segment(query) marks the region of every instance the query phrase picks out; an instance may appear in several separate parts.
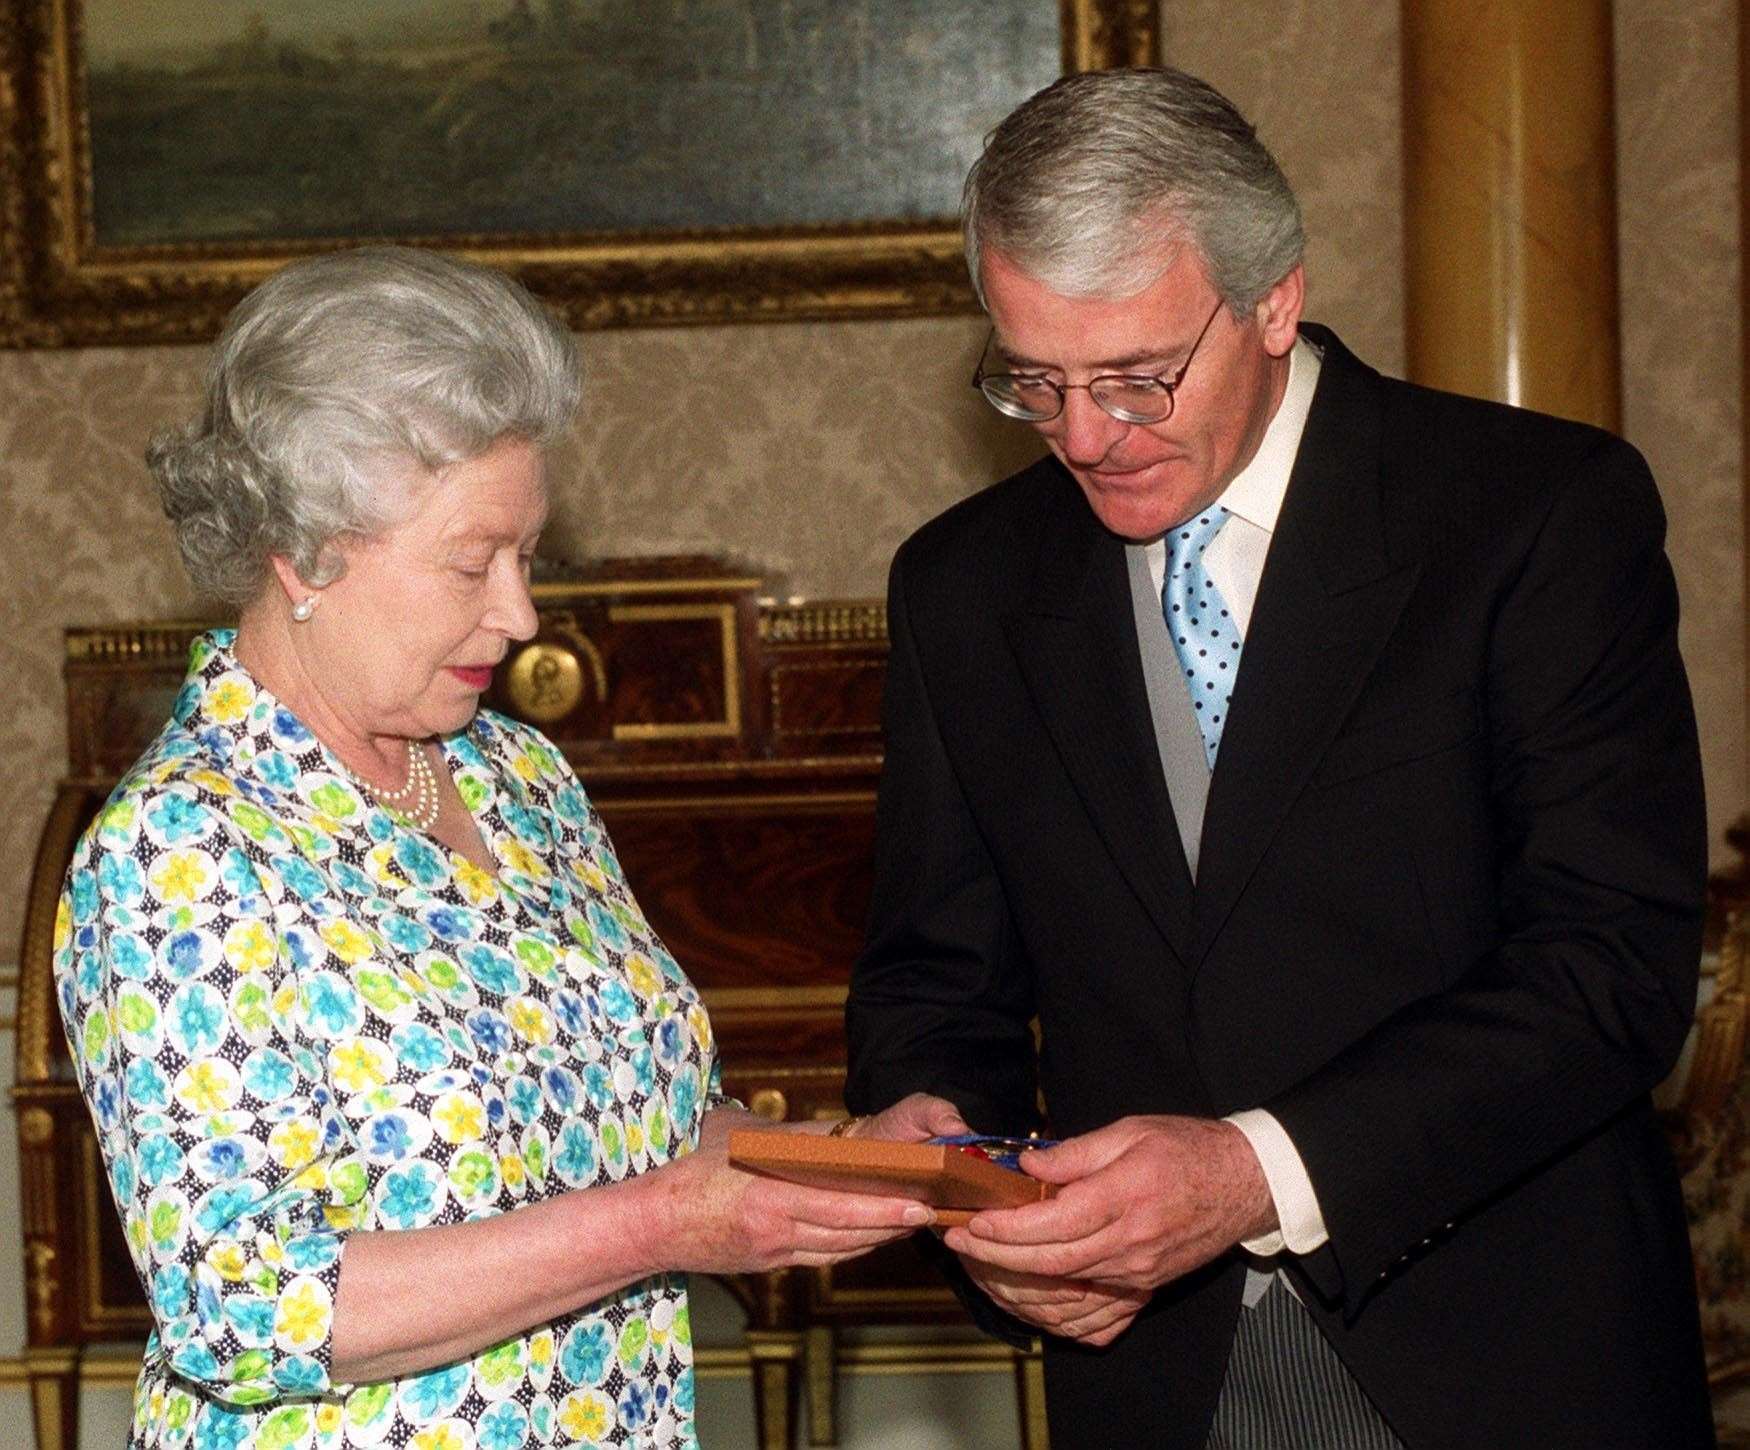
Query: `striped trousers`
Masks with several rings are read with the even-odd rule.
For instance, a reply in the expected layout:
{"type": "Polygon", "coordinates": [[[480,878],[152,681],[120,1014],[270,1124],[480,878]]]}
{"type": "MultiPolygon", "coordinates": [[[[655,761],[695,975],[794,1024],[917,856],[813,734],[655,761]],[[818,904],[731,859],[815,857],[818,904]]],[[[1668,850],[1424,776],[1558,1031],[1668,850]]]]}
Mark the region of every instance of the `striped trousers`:
{"type": "Polygon", "coordinates": [[[1295,1296],[1277,1278],[1257,1302],[1242,1312],[1207,1446],[1209,1450],[1405,1450],[1295,1296]]]}

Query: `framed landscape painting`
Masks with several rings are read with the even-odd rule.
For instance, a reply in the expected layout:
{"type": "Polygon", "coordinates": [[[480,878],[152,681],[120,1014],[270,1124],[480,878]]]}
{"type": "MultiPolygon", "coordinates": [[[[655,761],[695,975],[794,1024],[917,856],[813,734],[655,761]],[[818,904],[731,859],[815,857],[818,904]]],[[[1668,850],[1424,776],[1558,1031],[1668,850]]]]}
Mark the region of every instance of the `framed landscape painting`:
{"type": "Polygon", "coordinates": [[[0,0],[0,346],[205,340],[244,290],[293,255],[378,239],[438,247],[506,267],[578,325],[941,313],[971,305],[954,222],[960,183],[987,130],[1020,100],[1066,70],[1147,63],[1155,59],[1158,0],[371,0],[0,0]]]}

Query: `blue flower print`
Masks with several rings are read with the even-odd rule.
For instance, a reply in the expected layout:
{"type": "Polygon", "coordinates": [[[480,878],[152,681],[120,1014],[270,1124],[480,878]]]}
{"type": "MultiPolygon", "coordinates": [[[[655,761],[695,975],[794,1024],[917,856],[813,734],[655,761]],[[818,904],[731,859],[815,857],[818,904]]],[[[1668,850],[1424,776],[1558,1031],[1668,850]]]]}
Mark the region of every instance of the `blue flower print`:
{"type": "Polygon", "coordinates": [[[314,1029],[334,1038],[357,1030],[364,1020],[363,1006],[357,992],[334,972],[323,971],[311,978],[303,993],[305,1010],[314,1029]]]}
{"type": "Polygon", "coordinates": [[[520,989],[525,984],[521,972],[504,952],[485,944],[477,944],[458,953],[458,957],[478,986],[483,990],[507,997],[520,989]]]}
{"type": "Polygon", "coordinates": [[[509,1024],[503,1015],[490,1009],[483,1009],[470,1014],[466,1020],[468,1030],[481,1051],[494,1056],[500,1055],[509,1050],[513,1037],[509,1024]]]}
{"type": "Polygon", "coordinates": [[[205,983],[195,982],[181,988],[171,1000],[168,1010],[169,1032],[174,1044],[184,1057],[191,1059],[214,1054],[224,1037],[226,1029],[226,1005],[219,993],[205,983]]]}
{"type": "Polygon", "coordinates": [[[334,1233],[326,1229],[318,1230],[289,1238],[284,1245],[287,1261],[295,1269],[303,1273],[314,1273],[326,1268],[339,1260],[341,1239],[334,1233]]]}
{"type": "Polygon", "coordinates": [[[251,1434],[255,1424],[255,1418],[246,1411],[234,1410],[216,1401],[202,1400],[194,1429],[193,1450],[237,1450],[251,1434]]]}
{"type": "Polygon", "coordinates": [[[672,1070],[680,1061],[685,1051],[687,1035],[681,1021],[677,1016],[672,1015],[659,1022],[656,1032],[656,1056],[665,1068],[672,1070]]]}
{"type": "Polygon", "coordinates": [[[409,956],[427,948],[432,940],[432,933],[423,925],[397,913],[387,913],[380,919],[379,928],[390,943],[399,951],[409,956]]]}
{"type": "Polygon", "coordinates": [[[141,1174],[145,1182],[154,1186],[172,1181],[182,1175],[186,1159],[181,1149],[170,1137],[155,1133],[141,1141],[137,1154],[141,1174]]]}
{"type": "Polygon", "coordinates": [[[288,749],[296,753],[314,743],[314,737],[290,710],[280,706],[273,714],[270,730],[275,742],[283,749],[288,749]]]}
{"type": "Polygon", "coordinates": [[[280,874],[287,887],[305,901],[314,901],[326,893],[326,884],[321,873],[300,858],[289,856],[278,862],[280,874]]]}
{"type": "Polygon", "coordinates": [[[92,1083],[88,1090],[88,1095],[98,1127],[103,1133],[113,1130],[119,1122],[121,1106],[121,1094],[119,1084],[113,1076],[106,1075],[92,1083]]]}
{"type": "Polygon", "coordinates": [[[411,1022],[396,1028],[391,1034],[390,1041],[398,1059],[422,1074],[438,1069],[450,1061],[451,1053],[439,1034],[423,1023],[411,1022]]]}
{"type": "Polygon", "coordinates": [[[295,1085],[296,1073],[290,1061],[283,1053],[271,1048],[257,1048],[246,1057],[241,1068],[242,1079],[246,1090],[263,1103],[274,1103],[288,1095],[295,1085]]]}
{"type": "Polygon", "coordinates": [[[308,971],[325,956],[326,948],[318,935],[307,927],[300,924],[287,929],[282,933],[281,940],[292,966],[300,972],[308,971]]]}
{"type": "Polygon", "coordinates": [[[566,785],[556,792],[553,798],[553,809],[560,818],[569,824],[581,824],[587,817],[587,806],[582,792],[576,786],[566,785]]]}
{"type": "Polygon", "coordinates": [[[375,1161],[396,1162],[408,1156],[413,1150],[413,1137],[406,1117],[396,1113],[385,1113],[374,1116],[367,1124],[364,1146],[366,1154],[375,1161]]]}
{"type": "Polygon", "coordinates": [[[569,1112],[577,1102],[578,1086],[576,1077],[569,1069],[555,1066],[543,1070],[541,1074],[541,1084],[543,1092],[556,1109],[562,1112],[569,1112]]]}
{"type": "Polygon", "coordinates": [[[422,919],[440,939],[450,942],[458,942],[472,940],[477,932],[470,913],[451,907],[440,906],[429,908],[422,914],[422,919]]]}
{"type": "Polygon", "coordinates": [[[119,934],[112,937],[110,943],[110,962],[117,975],[132,980],[144,980],[151,975],[154,963],[152,953],[140,937],[130,934],[119,934]]]}
{"type": "Polygon", "coordinates": [[[647,1096],[653,1091],[655,1084],[655,1074],[652,1053],[648,1047],[641,1047],[633,1054],[632,1065],[638,1092],[647,1096]]]}
{"type": "Polygon", "coordinates": [[[521,1450],[528,1440],[529,1424],[526,1412],[514,1400],[499,1403],[491,1408],[480,1418],[477,1428],[477,1444],[480,1450],[521,1450]]]}
{"type": "Polygon", "coordinates": [[[212,934],[194,930],[178,931],[167,938],[160,948],[161,959],[168,975],[174,981],[185,981],[202,974],[214,964],[218,954],[212,934]]]}
{"type": "Polygon", "coordinates": [[[92,920],[97,913],[99,906],[98,884],[94,874],[88,870],[76,870],[69,875],[68,886],[74,922],[84,923],[92,920]]]}
{"type": "Polygon", "coordinates": [[[204,1333],[211,1333],[222,1324],[222,1308],[216,1288],[210,1280],[212,1270],[202,1266],[197,1268],[194,1300],[196,1317],[204,1333]]]}
{"type": "Polygon", "coordinates": [[[224,855],[221,868],[221,880],[239,902],[248,904],[249,909],[260,911],[266,906],[261,890],[260,878],[252,861],[240,848],[232,847],[224,855]]]}
{"type": "Polygon", "coordinates": [[[447,874],[442,860],[434,849],[410,834],[404,833],[396,843],[393,854],[397,864],[415,884],[429,888],[442,882],[447,874]]]}
{"type": "Polygon", "coordinates": [[[145,877],[139,864],[132,856],[124,856],[111,853],[104,855],[97,869],[97,882],[101,894],[112,903],[131,906],[140,903],[145,891],[145,877]]]}
{"type": "Polygon", "coordinates": [[[295,787],[297,779],[296,767],[290,758],[282,752],[269,750],[259,755],[255,763],[256,772],[272,786],[281,791],[292,791],[295,787]]]}
{"type": "Polygon", "coordinates": [[[599,1321],[577,1325],[567,1335],[559,1356],[560,1372],[575,1384],[596,1385],[604,1378],[612,1348],[612,1339],[608,1326],[599,1321]]]}
{"type": "Polygon", "coordinates": [[[674,1392],[673,1403],[678,1412],[690,1416],[694,1410],[695,1400],[695,1387],[693,1377],[688,1377],[681,1382],[674,1392]]]}
{"type": "Polygon", "coordinates": [[[424,1159],[416,1161],[386,1174],[380,1187],[379,1208],[382,1217],[396,1228],[414,1228],[426,1222],[434,1212],[437,1192],[436,1169],[424,1159]]]}
{"type": "Polygon", "coordinates": [[[595,1149],[590,1133],[580,1120],[573,1118],[567,1122],[560,1135],[559,1150],[554,1159],[554,1168],[560,1178],[570,1186],[580,1186],[590,1181],[595,1173],[595,1149]]]}
{"type": "Polygon", "coordinates": [[[201,689],[193,680],[189,680],[179,689],[172,706],[172,719],[178,724],[186,724],[194,713],[202,693],[201,689]]]}
{"type": "Polygon", "coordinates": [[[137,1107],[163,1107],[170,1102],[170,1084],[165,1079],[165,1071],[148,1056],[141,1056],[128,1064],[128,1075],[123,1080],[129,1102],[137,1107]]]}
{"type": "Polygon", "coordinates": [[[178,1348],[171,1357],[171,1364],[184,1377],[198,1382],[215,1377],[218,1371],[217,1361],[212,1352],[200,1343],[187,1343],[178,1348]]]}
{"type": "Polygon", "coordinates": [[[641,1381],[634,1381],[626,1385],[618,1406],[618,1416],[621,1426],[635,1431],[643,1427],[651,1413],[650,1393],[641,1381]]]}
{"type": "Polygon", "coordinates": [[[233,1295],[227,1299],[224,1310],[225,1318],[240,1342],[247,1347],[265,1347],[272,1343],[276,1308],[273,1302],[262,1297],[233,1295]]]}
{"type": "Polygon", "coordinates": [[[697,1100],[697,1081],[692,1071],[689,1067],[674,1077],[670,1093],[670,1118],[680,1132],[686,1133],[691,1127],[697,1100]]]}
{"type": "Polygon", "coordinates": [[[164,794],[146,813],[146,821],[162,835],[166,844],[174,846],[183,842],[200,839],[212,828],[209,814],[196,802],[180,794],[164,794]]]}
{"type": "Polygon", "coordinates": [[[468,1364],[458,1364],[430,1372],[402,1382],[401,1401],[413,1418],[422,1423],[427,1423],[448,1413],[460,1403],[471,1379],[468,1364]]]}
{"type": "Polygon", "coordinates": [[[81,960],[78,967],[77,978],[80,995],[88,1000],[100,991],[103,979],[103,961],[97,952],[91,950],[81,960]]]}
{"type": "Polygon", "coordinates": [[[238,1177],[248,1170],[249,1164],[242,1144],[236,1138],[220,1138],[202,1144],[198,1151],[198,1158],[203,1176],[213,1180],[230,1180],[238,1177]]]}
{"type": "Polygon", "coordinates": [[[110,1176],[117,1202],[126,1203],[131,1199],[136,1181],[135,1159],[124,1152],[115,1159],[110,1176]]]}
{"type": "Polygon", "coordinates": [[[532,1121],[540,1106],[540,1094],[534,1083],[526,1077],[519,1077],[510,1084],[507,1095],[509,1108],[513,1118],[519,1125],[526,1125],[532,1121]]]}
{"type": "Polygon", "coordinates": [[[555,1014],[562,1028],[571,1036],[579,1036],[586,1030],[587,1022],[583,1002],[577,993],[569,989],[564,989],[555,994],[552,1005],[555,1014]]]}
{"type": "Polygon", "coordinates": [[[596,901],[592,900],[587,904],[586,915],[590,926],[596,936],[618,950],[625,950],[629,944],[629,939],[619,920],[596,901]]]}
{"type": "Polygon", "coordinates": [[[273,1374],[274,1385],[282,1392],[289,1395],[310,1394],[319,1392],[327,1385],[327,1376],[319,1362],[307,1356],[295,1355],[287,1358],[275,1367],[273,1374]]]}
{"type": "Polygon", "coordinates": [[[601,1004],[610,1020],[617,1023],[631,1022],[638,1014],[637,1000],[626,986],[618,981],[611,980],[603,984],[600,993],[601,1004]]]}
{"type": "Polygon", "coordinates": [[[206,1233],[216,1233],[228,1227],[255,1206],[264,1193],[263,1184],[250,1180],[238,1184],[218,1186],[195,1204],[195,1222],[206,1233]]]}
{"type": "Polygon", "coordinates": [[[592,1062],[584,1069],[584,1082],[586,1091],[593,1105],[599,1110],[606,1110],[615,1100],[610,1072],[601,1064],[592,1062]]]}
{"type": "Polygon", "coordinates": [[[371,897],[377,893],[375,883],[362,871],[345,861],[336,861],[330,869],[335,881],[346,891],[357,896],[371,897]]]}
{"type": "Polygon", "coordinates": [[[153,1278],[152,1302],[160,1323],[178,1320],[187,1313],[192,1283],[188,1270],[181,1263],[171,1263],[158,1271],[153,1278]]]}

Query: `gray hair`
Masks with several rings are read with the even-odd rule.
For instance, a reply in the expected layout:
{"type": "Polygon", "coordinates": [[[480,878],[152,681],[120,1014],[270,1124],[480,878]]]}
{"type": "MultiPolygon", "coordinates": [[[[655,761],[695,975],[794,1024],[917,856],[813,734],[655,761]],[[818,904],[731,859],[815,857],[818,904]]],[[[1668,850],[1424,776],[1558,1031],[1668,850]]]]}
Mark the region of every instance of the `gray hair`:
{"type": "Polygon", "coordinates": [[[1280,168],[1233,104],[1203,81],[1169,68],[1137,68],[1070,74],[1031,97],[992,130],[965,183],[962,214],[967,262],[982,302],[981,254],[992,250],[1062,295],[1122,298],[1144,289],[1170,265],[1176,245],[1188,240],[1205,263],[1215,287],[1237,316],[1248,312],[1303,257],[1304,235],[1299,206],[1280,168]]]}
{"type": "Polygon", "coordinates": [[[313,587],[332,583],[345,567],[330,543],[342,534],[377,534],[405,509],[410,478],[477,456],[508,435],[545,448],[568,431],[581,387],[576,345],[557,317],[503,273],[426,251],[385,247],[336,252],[293,262],[250,293],[230,314],[207,369],[205,408],[192,423],[155,434],[146,455],[191,581],[206,594],[238,605],[250,602],[262,588],[271,556],[284,556],[313,587]]]}

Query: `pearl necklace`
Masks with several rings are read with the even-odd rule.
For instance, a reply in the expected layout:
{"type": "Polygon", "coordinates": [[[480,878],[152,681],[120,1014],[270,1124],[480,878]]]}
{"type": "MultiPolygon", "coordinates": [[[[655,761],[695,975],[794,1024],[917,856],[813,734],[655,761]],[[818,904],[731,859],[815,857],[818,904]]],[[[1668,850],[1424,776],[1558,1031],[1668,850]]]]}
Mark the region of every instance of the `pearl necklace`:
{"type": "Polygon", "coordinates": [[[422,831],[429,831],[438,819],[440,808],[437,779],[424,745],[409,741],[407,745],[408,759],[408,778],[401,787],[392,790],[379,787],[367,781],[342,762],[342,769],[353,783],[392,811],[405,817],[422,831]]]}

